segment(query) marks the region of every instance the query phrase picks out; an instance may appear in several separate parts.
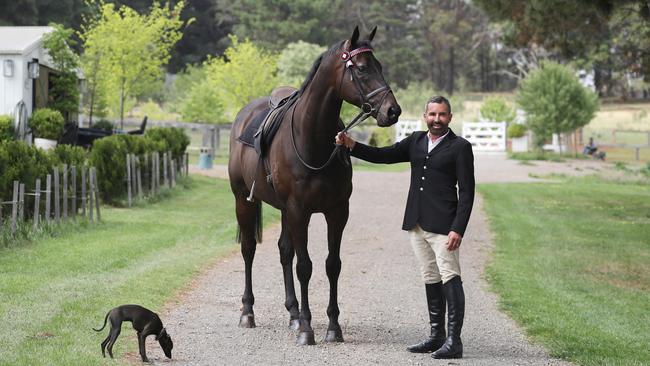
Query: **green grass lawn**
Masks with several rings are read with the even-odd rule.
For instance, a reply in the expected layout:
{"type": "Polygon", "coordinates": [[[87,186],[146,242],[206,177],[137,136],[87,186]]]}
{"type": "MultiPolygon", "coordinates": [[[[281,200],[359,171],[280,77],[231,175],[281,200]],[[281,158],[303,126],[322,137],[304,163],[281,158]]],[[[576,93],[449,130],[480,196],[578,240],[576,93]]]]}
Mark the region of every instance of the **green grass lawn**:
{"type": "MultiPolygon", "coordinates": [[[[138,303],[157,312],[186,285],[190,279],[220,256],[236,251],[235,235],[234,200],[227,181],[196,177],[187,183],[188,189],[175,189],[167,200],[128,209],[104,207],[102,213],[103,223],[77,227],[56,237],[42,239],[26,245],[0,250],[0,334],[0,365],[74,365],[119,364],[125,352],[137,352],[137,343],[128,322],[114,349],[116,361],[101,358],[100,344],[107,334],[107,330],[97,334],[91,327],[100,327],[107,311],[114,306],[127,303],[138,303]]],[[[266,223],[278,221],[280,213],[268,207],[264,210],[266,223]]]]}
{"type": "Polygon", "coordinates": [[[493,288],[500,296],[500,306],[525,328],[528,335],[544,344],[553,356],[565,358],[581,365],[649,365],[650,359],[650,185],[645,184],[603,182],[593,178],[563,180],[559,183],[519,184],[485,184],[478,187],[483,195],[496,246],[493,259],[488,268],[488,280],[493,288]]]}

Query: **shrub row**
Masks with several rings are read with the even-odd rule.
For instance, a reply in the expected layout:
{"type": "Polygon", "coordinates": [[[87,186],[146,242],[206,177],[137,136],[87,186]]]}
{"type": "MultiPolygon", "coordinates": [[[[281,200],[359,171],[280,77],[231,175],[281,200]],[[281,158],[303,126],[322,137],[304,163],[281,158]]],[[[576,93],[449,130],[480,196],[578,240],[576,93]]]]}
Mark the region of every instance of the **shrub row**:
{"type": "Polygon", "coordinates": [[[144,136],[130,135],[113,135],[95,141],[90,155],[91,165],[95,166],[97,170],[99,188],[103,200],[107,202],[113,202],[126,193],[126,154],[136,154],[140,159],[140,165],[144,164],[144,155],[148,155],[153,152],[163,153],[172,151],[172,158],[179,162],[184,155],[190,141],[182,128],[155,128],[147,131],[144,136]]]}
{"type": "MultiPolygon", "coordinates": [[[[113,202],[125,194],[126,190],[126,155],[130,153],[142,157],[145,153],[157,152],[162,153],[171,151],[173,158],[179,160],[184,154],[189,143],[189,139],[181,128],[159,128],[149,130],[144,136],[130,135],[115,135],[96,140],[90,153],[80,147],[67,145],[59,145],[55,148],[47,152],[19,141],[7,140],[0,139],[0,201],[11,201],[13,194],[13,181],[17,180],[26,185],[26,191],[33,191],[36,178],[41,178],[43,190],[45,187],[45,179],[47,174],[51,174],[54,168],[63,164],[70,166],[75,165],[79,169],[85,164],[96,167],[98,178],[99,190],[105,202],[113,202]]],[[[78,187],[81,178],[78,172],[78,187]]]]}

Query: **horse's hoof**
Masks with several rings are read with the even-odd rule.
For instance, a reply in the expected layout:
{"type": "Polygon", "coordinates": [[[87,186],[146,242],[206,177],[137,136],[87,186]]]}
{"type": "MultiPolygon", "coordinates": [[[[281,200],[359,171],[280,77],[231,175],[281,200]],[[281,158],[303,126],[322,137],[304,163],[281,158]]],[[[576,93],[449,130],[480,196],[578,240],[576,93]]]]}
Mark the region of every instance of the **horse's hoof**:
{"type": "Polygon", "coordinates": [[[256,327],[254,318],[254,314],[244,314],[246,315],[241,315],[239,325],[239,327],[246,328],[254,328],[256,327]]]}
{"type": "Polygon", "coordinates": [[[339,328],[339,330],[328,330],[326,335],[324,339],[324,342],[344,342],[343,335],[342,337],[342,332],[339,328]]]}
{"type": "Polygon", "coordinates": [[[300,323],[299,319],[291,319],[290,322],[289,327],[290,329],[295,331],[299,329],[300,323]]]}
{"type": "Polygon", "coordinates": [[[308,331],[310,332],[300,332],[297,339],[297,344],[300,345],[314,345],[316,344],[313,331],[308,331]]]}

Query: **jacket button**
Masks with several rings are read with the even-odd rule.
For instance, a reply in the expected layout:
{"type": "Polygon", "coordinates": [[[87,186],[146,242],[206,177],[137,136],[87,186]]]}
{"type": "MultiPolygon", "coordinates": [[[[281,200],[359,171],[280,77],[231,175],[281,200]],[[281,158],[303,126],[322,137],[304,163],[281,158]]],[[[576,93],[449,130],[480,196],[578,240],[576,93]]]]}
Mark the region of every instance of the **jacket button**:
{"type": "Polygon", "coordinates": [[[423,168],[424,169],[426,170],[427,168],[426,164],[423,168]]]}
{"type": "Polygon", "coordinates": [[[423,191],[423,187],[420,187],[420,191],[423,191]]]}
{"type": "Polygon", "coordinates": [[[425,180],[425,177],[423,175],[421,179],[424,180],[425,180]]]}

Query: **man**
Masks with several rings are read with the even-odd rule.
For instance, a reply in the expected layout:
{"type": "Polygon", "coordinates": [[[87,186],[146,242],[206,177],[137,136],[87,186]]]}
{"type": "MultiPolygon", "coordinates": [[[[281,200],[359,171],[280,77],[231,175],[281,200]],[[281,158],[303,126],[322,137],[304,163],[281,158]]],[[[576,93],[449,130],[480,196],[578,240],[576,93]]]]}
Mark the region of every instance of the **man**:
{"type": "Polygon", "coordinates": [[[425,286],[431,332],[430,336],[421,343],[407,347],[410,352],[421,353],[433,352],[432,357],[437,359],[462,358],[463,348],[460,336],[464,315],[464,293],[460,275],[459,250],[473,205],[475,185],[472,148],[470,143],[450,130],[448,126],[452,119],[450,102],[440,95],[428,100],[423,116],[429,131],[419,131],[391,146],[378,148],[360,144],[342,132],[336,136],[336,143],[344,145],[351,150],[352,156],[375,163],[394,163],[407,161],[411,163],[411,181],[403,225],[403,229],[409,232],[411,244],[418,261],[425,286]],[[445,303],[448,310],[448,331],[445,335],[445,303]]]}

